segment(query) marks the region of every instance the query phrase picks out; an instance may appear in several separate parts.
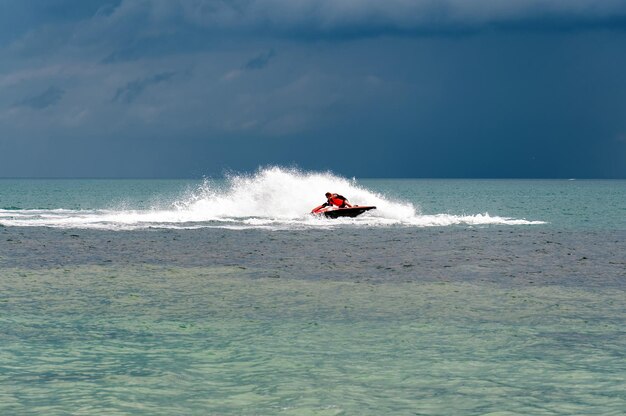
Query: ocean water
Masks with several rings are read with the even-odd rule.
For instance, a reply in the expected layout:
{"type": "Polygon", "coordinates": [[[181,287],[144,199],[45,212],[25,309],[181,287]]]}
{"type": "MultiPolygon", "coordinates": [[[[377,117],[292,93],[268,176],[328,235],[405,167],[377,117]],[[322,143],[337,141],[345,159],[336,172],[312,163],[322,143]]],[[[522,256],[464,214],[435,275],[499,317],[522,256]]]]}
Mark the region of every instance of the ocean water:
{"type": "Polygon", "coordinates": [[[626,401],[626,181],[538,180],[394,180],[345,178],[328,173],[268,167],[250,175],[233,175],[225,179],[179,180],[0,180],[0,414],[93,415],[157,414],[326,415],[530,415],[623,415],[626,401]],[[355,219],[317,219],[306,213],[323,201],[325,191],[339,192],[359,205],[376,205],[378,209],[355,219]]]}

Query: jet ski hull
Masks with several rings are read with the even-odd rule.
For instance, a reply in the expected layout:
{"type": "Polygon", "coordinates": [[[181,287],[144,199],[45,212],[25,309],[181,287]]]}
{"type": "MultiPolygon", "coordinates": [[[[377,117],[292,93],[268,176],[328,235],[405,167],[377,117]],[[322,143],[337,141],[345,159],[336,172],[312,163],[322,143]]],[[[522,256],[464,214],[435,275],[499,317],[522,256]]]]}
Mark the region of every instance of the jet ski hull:
{"type": "Polygon", "coordinates": [[[338,208],[324,208],[317,211],[313,212],[313,214],[318,215],[322,215],[328,218],[352,217],[356,217],[368,211],[377,208],[374,206],[352,206],[354,207],[338,208]]]}

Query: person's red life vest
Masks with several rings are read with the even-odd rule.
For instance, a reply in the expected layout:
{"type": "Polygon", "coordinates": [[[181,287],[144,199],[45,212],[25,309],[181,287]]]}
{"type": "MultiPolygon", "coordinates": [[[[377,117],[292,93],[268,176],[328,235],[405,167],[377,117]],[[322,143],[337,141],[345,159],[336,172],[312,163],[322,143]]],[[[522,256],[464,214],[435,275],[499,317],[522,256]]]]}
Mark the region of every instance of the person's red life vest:
{"type": "Polygon", "coordinates": [[[345,205],[345,200],[337,197],[336,194],[327,199],[330,204],[340,207],[344,205],[345,205]]]}

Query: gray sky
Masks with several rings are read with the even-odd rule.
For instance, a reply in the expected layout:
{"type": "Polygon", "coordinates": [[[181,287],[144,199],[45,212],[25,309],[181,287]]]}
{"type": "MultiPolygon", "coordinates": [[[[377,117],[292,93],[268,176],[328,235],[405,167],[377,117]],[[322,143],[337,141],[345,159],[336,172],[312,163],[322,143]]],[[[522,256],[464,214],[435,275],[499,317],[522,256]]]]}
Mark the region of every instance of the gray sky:
{"type": "Polygon", "coordinates": [[[263,165],[285,165],[362,177],[554,177],[626,178],[626,1],[615,1],[373,0],[5,0],[0,3],[0,177],[195,177],[220,174],[227,170],[249,171],[263,165]]]}

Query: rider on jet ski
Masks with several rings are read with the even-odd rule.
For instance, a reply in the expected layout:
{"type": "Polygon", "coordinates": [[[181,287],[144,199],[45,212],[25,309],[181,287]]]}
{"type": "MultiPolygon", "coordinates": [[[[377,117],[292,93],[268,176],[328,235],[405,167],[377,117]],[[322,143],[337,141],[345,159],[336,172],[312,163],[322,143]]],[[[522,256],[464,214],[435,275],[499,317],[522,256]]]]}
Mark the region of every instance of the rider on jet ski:
{"type": "Polygon", "coordinates": [[[340,208],[353,207],[344,196],[334,193],[327,192],[325,195],[327,199],[325,203],[317,208],[320,209],[329,206],[336,206],[340,208]]]}

